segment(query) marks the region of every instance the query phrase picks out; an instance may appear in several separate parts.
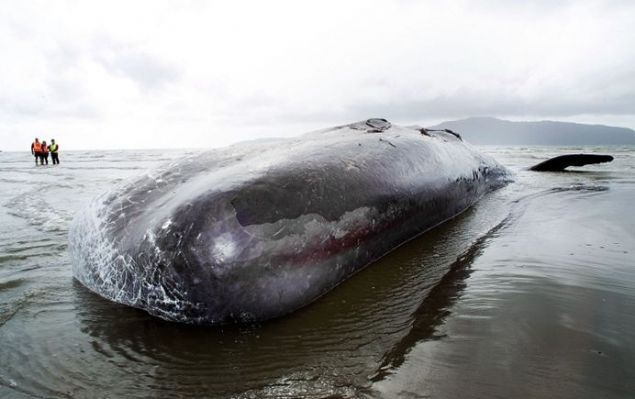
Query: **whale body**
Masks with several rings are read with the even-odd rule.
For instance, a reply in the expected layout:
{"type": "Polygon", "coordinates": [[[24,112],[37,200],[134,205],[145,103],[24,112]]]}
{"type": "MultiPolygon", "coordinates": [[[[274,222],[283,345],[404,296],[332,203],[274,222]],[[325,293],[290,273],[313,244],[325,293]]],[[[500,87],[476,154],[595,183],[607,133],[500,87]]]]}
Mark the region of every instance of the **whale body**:
{"type": "Polygon", "coordinates": [[[393,125],[382,119],[369,120],[314,132],[295,138],[244,143],[182,159],[110,190],[92,201],[74,220],[69,235],[74,277],[89,289],[110,300],[141,309],[166,320],[196,324],[216,324],[264,320],[287,314],[314,301],[344,280],[407,241],[468,209],[487,193],[510,182],[510,172],[490,157],[483,155],[454,133],[393,125]]]}

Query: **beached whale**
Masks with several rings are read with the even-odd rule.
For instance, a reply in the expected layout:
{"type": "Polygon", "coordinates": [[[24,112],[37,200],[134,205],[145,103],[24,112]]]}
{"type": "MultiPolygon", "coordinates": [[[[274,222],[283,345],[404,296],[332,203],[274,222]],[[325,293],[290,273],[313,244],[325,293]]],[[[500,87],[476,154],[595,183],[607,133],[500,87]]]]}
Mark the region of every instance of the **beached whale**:
{"type": "Polygon", "coordinates": [[[215,324],[269,319],[286,314],[310,303],[355,273],[405,242],[466,210],[488,192],[511,181],[510,172],[493,159],[478,152],[453,132],[394,126],[382,119],[370,120],[311,133],[295,138],[244,143],[186,158],[114,189],[92,201],[74,220],[69,235],[74,277],[91,290],[108,299],[142,309],[163,319],[196,324],[215,324]]]}

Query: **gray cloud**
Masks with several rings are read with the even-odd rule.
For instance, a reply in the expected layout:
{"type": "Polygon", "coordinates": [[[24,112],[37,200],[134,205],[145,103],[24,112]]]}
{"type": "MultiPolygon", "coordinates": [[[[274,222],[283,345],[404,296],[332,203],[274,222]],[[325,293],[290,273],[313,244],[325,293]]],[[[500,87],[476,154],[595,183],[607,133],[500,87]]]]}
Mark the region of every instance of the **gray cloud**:
{"type": "Polygon", "coordinates": [[[133,81],[143,90],[158,90],[169,84],[177,82],[180,76],[180,72],[177,67],[159,59],[155,56],[136,49],[132,46],[121,43],[117,43],[109,39],[103,37],[94,40],[91,51],[93,59],[103,67],[111,74],[127,78],[133,81]]]}
{"type": "Polygon", "coordinates": [[[175,145],[174,134],[178,134],[180,146],[198,146],[203,141],[214,144],[261,137],[266,134],[289,134],[375,116],[388,118],[397,123],[414,123],[479,115],[575,120],[579,116],[595,122],[635,127],[635,3],[626,1],[571,1],[518,3],[494,0],[445,2],[421,1],[338,2],[334,0],[315,2],[254,2],[246,14],[243,5],[232,3],[176,3],[155,1],[114,4],[97,2],[37,3],[26,0],[12,5],[11,12],[0,14],[0,114],[0,141],[30,140],[33,131],[57,131],[56,137],[65,137],[66,148],[92,146],[94,135],[108,134],[112,147],[175,145]]]}
{"type": "Polygon", "coordinates": [[[372,116],[388,116],[392,118],[403,120],[413,120],[429,118],[459,118],[472,115],[511,116],[539,115],[550,116],[571,116],[585,114],[599,114],[632,115],[635,102],[635,93],[628,93],[618,96],[593,99],[561,99],[556,96],[529,100],[513,96],[459,92],[454,94],[421,100],[395,100],[383,102],[361,103],[348,106],[345,111],[341,111],[340,114],[354,115],[356,119],[372,116]]]}

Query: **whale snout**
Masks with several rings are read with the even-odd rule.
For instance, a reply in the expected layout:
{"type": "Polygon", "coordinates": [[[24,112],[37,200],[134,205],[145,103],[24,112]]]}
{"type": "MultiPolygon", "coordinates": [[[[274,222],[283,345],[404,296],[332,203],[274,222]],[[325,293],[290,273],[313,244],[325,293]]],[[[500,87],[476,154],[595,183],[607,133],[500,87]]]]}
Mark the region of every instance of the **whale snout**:
{"type": "Polygon", "coordinates": [[[286,237],[275,224],[242,225],[234,205],[237,192],[201,196],[199,201],[192,201],[180,206],[163,219],[155,222],[154,228],[144,233],[142,246],[130,252],[136,256],[135,270],[129,279],[137,281],[145,288],[136,306],[147,309],[149,313],[166,319],[201,324],[221,324],[229,322],[248,322],[278,316],[302,305],[307,292],[311,292],[320,286],[311,283],[320,276],[309,264],[299,264],[294,247],[290,243],[298,240],[297,232],[292,232],[286,237]]]}

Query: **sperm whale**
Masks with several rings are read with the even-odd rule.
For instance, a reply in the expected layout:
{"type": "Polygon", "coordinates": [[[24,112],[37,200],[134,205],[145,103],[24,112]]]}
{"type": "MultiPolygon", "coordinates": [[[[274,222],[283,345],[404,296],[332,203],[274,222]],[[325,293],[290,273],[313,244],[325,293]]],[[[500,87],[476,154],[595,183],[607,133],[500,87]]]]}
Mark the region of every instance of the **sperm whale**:
{"type": "Polygon", "coordinates": [[[281,316],[309,304],[357,272],[405,242],[462,213],[489,192],[512,181],[509,170],[463,141],[457,133],[394,125],[384,119],[371,119],[290,138],[249,142],[184,158],[112,189],[98,197],[76,216],[68,235],[74,277],[86,287],[107,299],[144,310],[150,314],[171,321],[207,325],[264,320],[281,316]]]}

